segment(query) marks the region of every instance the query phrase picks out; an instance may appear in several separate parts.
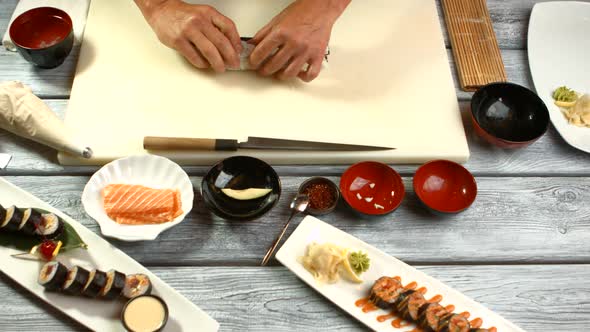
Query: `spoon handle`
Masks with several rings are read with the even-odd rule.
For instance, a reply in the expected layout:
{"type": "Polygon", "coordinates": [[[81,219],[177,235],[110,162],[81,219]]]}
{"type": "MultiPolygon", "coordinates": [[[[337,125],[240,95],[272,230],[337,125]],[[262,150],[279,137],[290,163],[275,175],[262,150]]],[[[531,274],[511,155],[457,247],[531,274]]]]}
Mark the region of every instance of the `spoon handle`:
{"type": "Polygon", "coordinates": [[[268,262],[272,256],[276,248],[280,242],[285,233],[289,226],[291,221],[293,218],[297,213],[297,211],[293,211],[278,237],[275,240],[272,245],[268,250],[262,261],[261,266],[265,266],[268,262]]]}

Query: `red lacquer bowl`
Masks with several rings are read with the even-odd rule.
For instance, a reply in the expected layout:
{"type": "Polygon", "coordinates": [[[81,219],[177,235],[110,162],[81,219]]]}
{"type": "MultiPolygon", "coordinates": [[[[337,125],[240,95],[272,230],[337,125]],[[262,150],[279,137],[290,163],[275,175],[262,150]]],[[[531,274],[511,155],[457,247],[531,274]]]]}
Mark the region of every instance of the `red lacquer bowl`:
{"type": "Polygon", "coordinates": [[[413,187],[416,194],[422,203],[434,212],[449,214],[461,212],[471,206],[475,199],[477,194],[477,185],[474,177],[469,171],[459,164],[445,160],[437,160],[426,163],[416,171],[413,181],[413,187]]]}
{"type": "Polygon", "coordinates": [[[9,29],[10,38],[20,54],[28,61],[33,64],[43,68],[53,68],[62,64],[71,51],[74,40],[73,25],[70,16],[65,12],[57,8],[49,7],[38,7],[25,12],[20,15],[14,20],[9,29]]]}
{"type": "Polygon", "coordinates": [[[394,211],[399,207],[405,195],[405,188],[401,176],[393,169],[387,165],[376,162],[368,161],[355,164],[346,170],[343,174],[340,181],[340,189],[342,197],[351,208],[362,215],[371,216],[380,216],[385,215],[394,211]]]}

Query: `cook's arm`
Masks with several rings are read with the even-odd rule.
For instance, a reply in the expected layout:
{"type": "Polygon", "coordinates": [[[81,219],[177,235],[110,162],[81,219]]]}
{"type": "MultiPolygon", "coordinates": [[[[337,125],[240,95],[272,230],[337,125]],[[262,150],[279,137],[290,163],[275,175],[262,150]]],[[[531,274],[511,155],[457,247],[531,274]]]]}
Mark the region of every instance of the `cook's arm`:
{"type": "Polygon", "coordinates": [[[333,25],[351,2],[351,0],[297,0],[285,9],[255,35],[251,42],[257,45],[250,56],[251,65],[258,68],[260,74],[267,76],[274,75],[281,79],[289,79],[297,76],[304,81],[308,82],[314,79],[319,75],[325,51],[328,45],[333,25]],[[310,65],[306,72],[300,72],[306,63],[310,65]]]}
{"type": "Polygon", "coordinates": [[[233,21],[226,17],[210,6],[188,4],[180,0],[134,0],[145,18],[163,44],[178,51],[190,62],[198,68],[212,68],[218,72],[222,72],[227,68],[240,68],[239,54],[242,48],[239,35],[233,21]]]}

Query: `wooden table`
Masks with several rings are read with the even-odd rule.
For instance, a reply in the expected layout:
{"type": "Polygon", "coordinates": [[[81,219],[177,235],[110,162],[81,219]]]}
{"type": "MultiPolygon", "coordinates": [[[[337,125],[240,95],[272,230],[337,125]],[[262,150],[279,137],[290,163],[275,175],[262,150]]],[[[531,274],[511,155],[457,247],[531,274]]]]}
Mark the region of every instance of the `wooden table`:
{"type": "MultiPolygon", "coordinates": [[[[543,138],[528,148],[519,150],[501,150],[484,143],[475,134],[467,118],[470,94],[458,90],[472,157],[466,165],[477,177],[479,193],[475,204],[464,213],[446,218],[434,217],[421,208],[411,190],[411,179],[416,166],[394,166],[404,177],[408,194],[399,211],[379,221],[360,221],[343,208],[322,219],[395,256],[456,288],[529,331],[586,331],[590,320],[590,156],[568,146],[552,128],[543,138]]],[[[200,200],[186,222],[160,236],[156,242],[134,243],[112,242],[155,273],[219,321],[223,330],[257,330],[280,331],[307,330],[365,330],[364,326],[312,290],[275,261],[268,267],[258,267],[260,260],[288,215],[287,206],[297,187],[309,175],[325,175],[336,181],[346,166],[281,166],[277,168],[284,185],[284,194],[279,205],[263,219],[247,223],[229,223],[212,218],[200,200]]],[[[57,164],[55,151],[0,131],[0,152],[8,152],[14,156],[9,168],[0,175],[63,211],[98,233],[97,224],[85,214],[79,198],[84,186],[96,167],[63,167],[57,164]]],[[[529,15],[536,0],[488,0],[489,6],[510,81],[532,88],[526,50],[526,38],[529,15]]],[[[49,331],[84,330],[77,323],[53,309],[47,307],[5,277],[0,276],[0,331],[49,331]]],[[[69,97],[77,55],[77,49],[60,68],[49,70],[34,69],[17,54],[0,50],[0,80],[19,80],[27,84],[59,114],[63,115],[69,97]]],[[[3,0],[0,4],[0,31],[4,32],[17,0],[3,0]]],[[[185,167],[197,188],[206,167],[185,167]]],[[[455,67],[449,50],[450,67],[455,67]]]]}

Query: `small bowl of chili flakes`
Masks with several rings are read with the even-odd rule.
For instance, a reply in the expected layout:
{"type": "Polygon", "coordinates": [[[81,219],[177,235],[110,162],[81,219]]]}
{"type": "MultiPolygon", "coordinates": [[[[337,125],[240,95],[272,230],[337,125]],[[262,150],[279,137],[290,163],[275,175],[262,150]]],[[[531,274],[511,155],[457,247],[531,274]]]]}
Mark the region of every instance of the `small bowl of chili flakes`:
{"type": "Polygon", "coordinates": [[[328,179],[323,177],[313,177],[303,182],[299,188],[299,194],[303,194],[309,197],[310,202],[306,212],[311,215],[318,216],[327,214],[333,211],[336,207],[340,198],[340,194],[338,186],[335,183],[328,179]]]}

